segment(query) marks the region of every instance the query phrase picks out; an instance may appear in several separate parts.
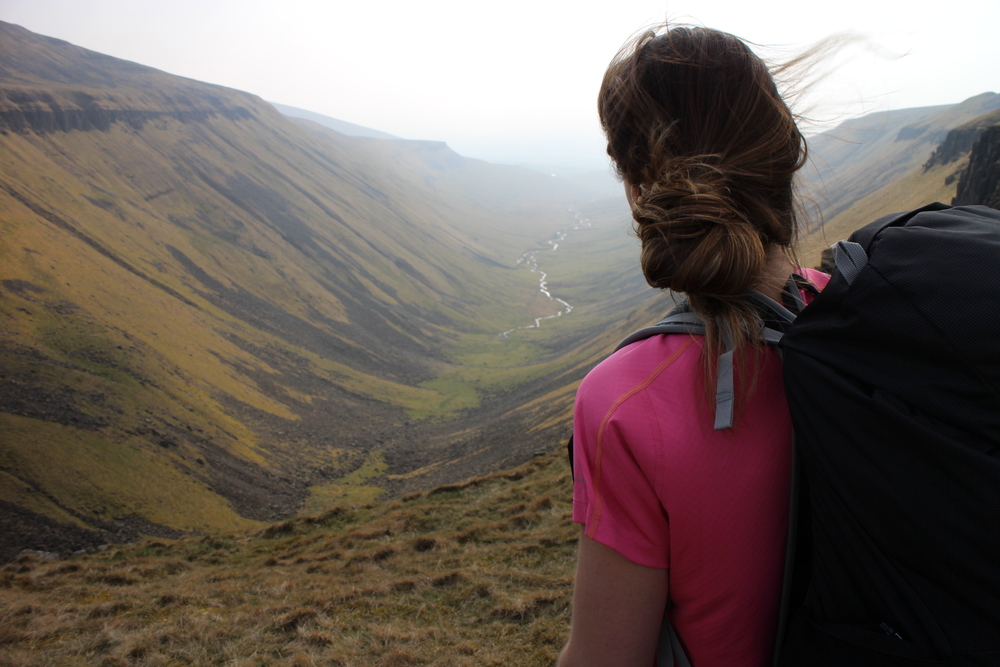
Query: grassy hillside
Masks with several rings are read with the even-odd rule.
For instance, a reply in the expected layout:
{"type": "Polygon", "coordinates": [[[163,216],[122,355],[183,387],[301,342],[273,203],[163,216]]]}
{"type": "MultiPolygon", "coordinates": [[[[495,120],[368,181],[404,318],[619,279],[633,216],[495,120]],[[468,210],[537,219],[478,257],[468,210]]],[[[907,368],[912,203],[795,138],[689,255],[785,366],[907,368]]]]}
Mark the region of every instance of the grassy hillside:
{"type": "Polygon", "coordinates": [[[822,250],[839,240],[845,239],[854,231],[884,215],[916,208],[935,201],[950,203],[956,192],[955,174],[961,171],[968,162],[968,153],[954,162],[937,166],[926,170],[921,167],[916,167],[894,182],[858,200],[842,211],[828,219],[822,229],[806,236],[800,244],[800,258],[806,266],[819,266],[822,250]]]}
{"type": "Polygon", "coordinates": [[[925,163],[950,130],[1000,107],[1000,94],[984,93],[954,105],[896,110],[871,114],[844,122],[836,128],[809,139],[810,162],[803,171],[801,191],[807,202],[811,220],[811,230],[832,219],[865,197],[900,180],[925,163]]]}
{"type": "Polygon", "coordinates": [[[955,105],[899,110],[876,114],[846,122],[837,128],[810,139],[811,164],[804,170],[800,190],[805,200],[809,223],[800,245],[800,256],[806,266],[819,266],[821,250],[862,226],[886,214],[918,207],[934,201],[950,202],[956,193],[957,181],[968,162],[968,152],[974,138],[984,127],[994,123],[1000,104],[1000,95],[985,93],[955,105]]]}
{"type": "Polygon", "coordinates": [[[623,206],[580,205],[588,194],[547,175],[462,158],[442,144],[349,137],[291,121],[253,95],[175,77],[0,24],[0,486],[0,528],[12,537],[3,549],[64,544],[57,534],[95,543],[147,534],[230,530],[387,492],[396,495],[518,464],[565,438],[574,384],[631,324],[629,312],[650,305],[652,294],[633,274],[636,250],[622,230],[623,206]],[[498,334],[559,310],[518,257],[578,222],[588,216],[595,228],[571,232],[550,273],[580,303],[573,313],[501,340],[498,334]],[[599,244],[582,241],[606,233],[599,244]]]}
{"type": "Polygon", "coordinates": [[[546,455],[516,469],[384,503],[327,513],[268,526],[256,532],[175,540],[153,539],[59,562],[28,554],[0,569],[0,663],[8,666],[101,664],[106,665],[228,664],[241,665],[552,665],[568,629],[577,528],[570,521],[570,478],[563,456],[546,455]]]}

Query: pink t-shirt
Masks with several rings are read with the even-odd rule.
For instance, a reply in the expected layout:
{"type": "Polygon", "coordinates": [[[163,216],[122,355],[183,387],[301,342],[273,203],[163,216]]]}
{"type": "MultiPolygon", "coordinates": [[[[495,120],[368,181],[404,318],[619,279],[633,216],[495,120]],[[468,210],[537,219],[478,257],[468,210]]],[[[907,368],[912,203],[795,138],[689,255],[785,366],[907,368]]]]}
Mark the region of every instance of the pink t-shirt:
{"type": "MultiPolygon", "coordinates": [[[[734,429],[714,431],[712,411],[696,381],[702,372],[700,357],[703,337],[683,334],[653,336],[616,352],[586,375],[577,393],[574,420],[575,474],[573,520],[585,525],[586,535],[644,566],[669,569],[670,617],[693,665],[744,667],[769,664],[773,649],[783,572],[790,484],[791,428],[778,354],[768,347],[760,354],[756,387],[734,429]]],[[[808,269],[804,275],[821,289],[829,279],[825,274],[808,269]]]]}

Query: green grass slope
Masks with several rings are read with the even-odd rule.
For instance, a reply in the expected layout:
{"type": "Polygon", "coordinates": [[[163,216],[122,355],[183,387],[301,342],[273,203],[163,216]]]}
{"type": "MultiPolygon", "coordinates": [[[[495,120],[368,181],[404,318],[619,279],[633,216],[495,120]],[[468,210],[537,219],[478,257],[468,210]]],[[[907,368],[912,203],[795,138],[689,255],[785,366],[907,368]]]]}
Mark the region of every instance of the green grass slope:
{"type": "Polygon", "coordinates": [[[516,469],[413,495],[391,502],[335,510],[246,532],[177,540],[155,539],[56,562],[28,554],[0,569],[0,664],[16,667],[31,665],[215,665],[552,665],[567,635],[578,528],[571,523],[571,480],[564,456],[546,455],[516,469]]]}
{"type": "Polygon", "coordinates": [[[514,465],[564,438],[574,385],[655,300],[635,274],[635,249],[623,230],[624,207],[573,206],[587,195],[546,175],[464,159],[438,143],[379,141],[301,127],[253,95],[179,78],[0,24],[0,502],[2,529],[39,545],[52,543],[52,531],[95,529],[91,542],[181,531],[226,531],[386,491],[397,494],[514,465]],[[587,245],[592,229],[571,232],[566,250],[551,255],[579,309],[501,340],[499,333],[560,310],[538,291],[538,277],[517,261],[522,252],[576,224],[586,214],[608,237],[587,245]]]}

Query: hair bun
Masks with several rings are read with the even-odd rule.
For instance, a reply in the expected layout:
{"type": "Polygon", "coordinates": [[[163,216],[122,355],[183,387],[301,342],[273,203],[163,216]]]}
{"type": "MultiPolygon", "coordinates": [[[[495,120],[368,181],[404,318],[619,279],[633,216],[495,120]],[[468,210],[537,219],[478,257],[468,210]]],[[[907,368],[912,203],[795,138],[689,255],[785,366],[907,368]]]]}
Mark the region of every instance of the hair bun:
{"type": "Polygon", "coordinates": [[[742,297],[751,291],[760,280],[766,261],[765,240],[731,196],[730,184],[723,170],[703,160],[674,160],[659,180],[643,185],[633,205],[636,232],[642,243],[641,266],[647,282],[652,286],[724,300],[742,297]]]}

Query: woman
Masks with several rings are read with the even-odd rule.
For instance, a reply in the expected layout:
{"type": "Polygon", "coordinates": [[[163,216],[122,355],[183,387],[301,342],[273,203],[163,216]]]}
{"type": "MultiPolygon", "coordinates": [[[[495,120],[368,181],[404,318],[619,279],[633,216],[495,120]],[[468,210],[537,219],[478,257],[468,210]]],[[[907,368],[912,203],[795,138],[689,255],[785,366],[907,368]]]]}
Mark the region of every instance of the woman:
{"type": "MultiPolygon", "coordinates": [[[[777,353],[763,345],[761,321],[748,295],[755,290],[781,303],[789,276],[797,272],[821,286],[827,277],[816,271],[801,272],[791,258],[796,229],[793,176],[805,161],[805,142],[766,65],[737,37],[710,29],[680,27],[644,34],[617,54],[605,75],[597,103],[610,154],[624,185],[642,247],[641,266],[649,285],[684,294],[706,327],[705,336],[657,335],[627,346],[604,361],[585,378],[578,391],[574,426],[575,458],[574,520],[582,525],[571,634],[559,665],[652,665],[664,613],[669,618],[692,665],[715,667],[769,665],[774,648],[784,560],[790,483],[791,430],[777,353]],[[713,429],[717,359],[727,349],[734,349],[736,418],[731,428],[713,429]]],[[[808,302],[809,289],[798,294],[808,302]]]]}

